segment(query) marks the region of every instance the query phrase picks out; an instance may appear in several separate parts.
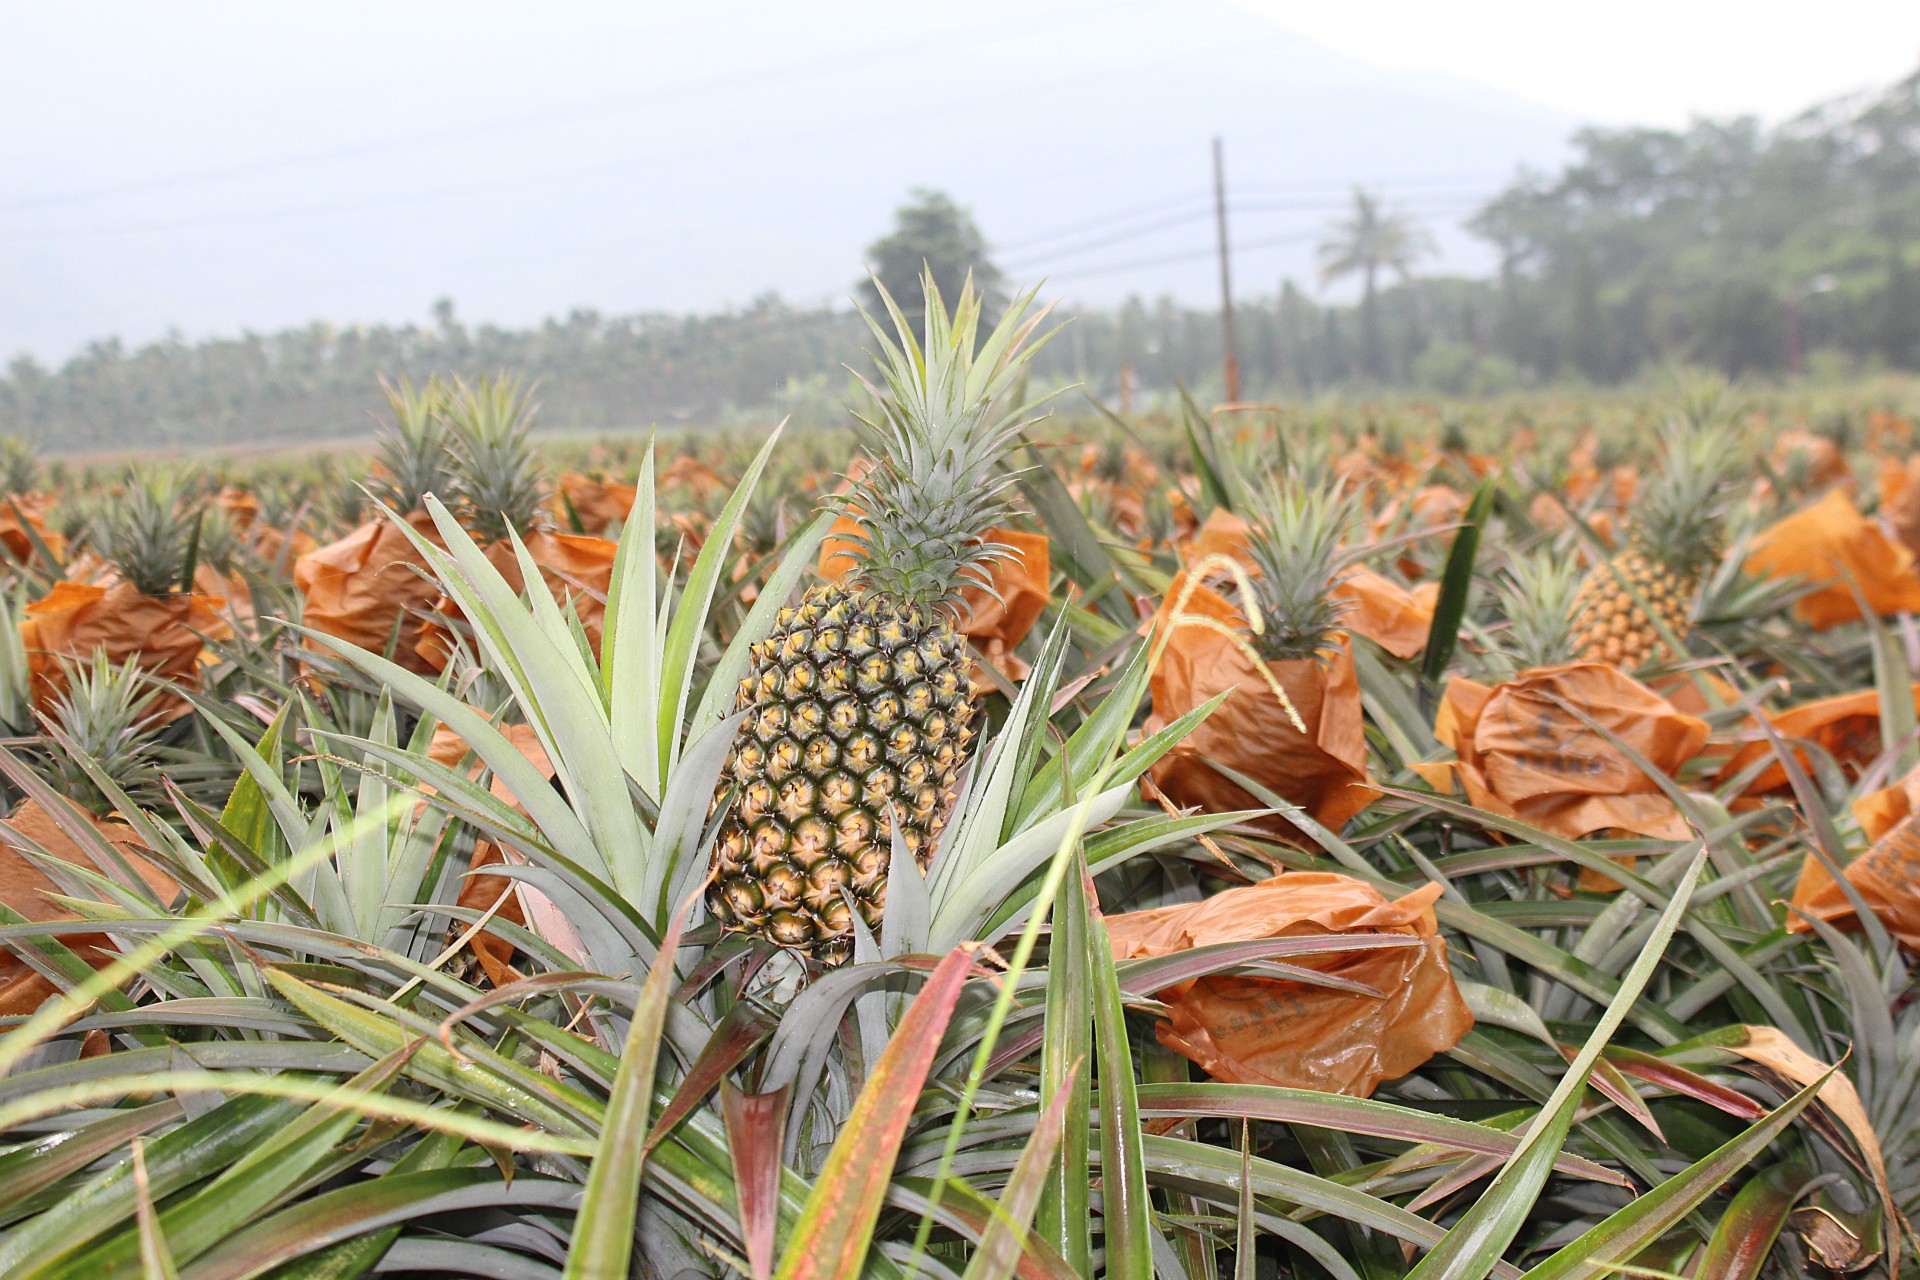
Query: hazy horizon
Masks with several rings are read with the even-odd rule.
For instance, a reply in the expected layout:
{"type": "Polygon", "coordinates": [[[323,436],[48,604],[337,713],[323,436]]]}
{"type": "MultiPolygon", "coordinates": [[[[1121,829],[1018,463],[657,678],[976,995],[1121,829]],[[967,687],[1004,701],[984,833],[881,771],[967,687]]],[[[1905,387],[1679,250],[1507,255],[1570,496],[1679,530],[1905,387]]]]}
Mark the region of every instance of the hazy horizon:
{"type": "MultiPolygon", "coordinates": [[[[147,9],[85,3],[0,15],[0,100],[25,127],[0,142],[7,182],[0,199],[0,360],[22,351],[56,364],[92,341],[116,336],[135,347],[177,330],[190,338],[301,325],[421,322],[444,295],[467,322],[524,325],[569,312],[716,311],[773,290],[799,304],[844,300],[860,270],[860,256],[913,186],[940,187],[974,210],[1010,277],[1050,279],[1050,292],[1100,306],[1134,293],[1211,299],[1208,139],[1225,137],[1239,290],[1270,295],[1284,276],[1312,286],[1312,242],[1360,182],[1426,221],[1440,244],[1432,272],[1479,272],[1490,259],[1458,222],[1525,165],[1551,165],[1582,122],[1672,124],[1675,110],[1780,117],[1831,94],[1891,80],[1920,56],[1920,15],[1869,2],[1822,14],[1819,39],[1785,23],[1770,38],[1784,61],[1715,64],[1682,94],[1665,70],[1695,36],[1699,16],[1671,18],[1673,40],[1624,69],[1611,98],[1588,77],[1541,81],[1553,57],[1490,62],[1479,53],[1537,39],[1521,5],[1484,2],[1462,9],[1452,46],[1416,6],[1379,4],[1376,30],[1291,0],[1053,0],[910,10],[866,0],[805,8],[732,0],[671,21],[606,3],[538,11],[494,3],[255,8],[207,1],[147,9]],[[1881,35],[1853,61],[1833,54],[1869,20],[1881,35]]],[[[1604,48],[1562,53],[1568,66],[1605,66],[1604,48]]]]}

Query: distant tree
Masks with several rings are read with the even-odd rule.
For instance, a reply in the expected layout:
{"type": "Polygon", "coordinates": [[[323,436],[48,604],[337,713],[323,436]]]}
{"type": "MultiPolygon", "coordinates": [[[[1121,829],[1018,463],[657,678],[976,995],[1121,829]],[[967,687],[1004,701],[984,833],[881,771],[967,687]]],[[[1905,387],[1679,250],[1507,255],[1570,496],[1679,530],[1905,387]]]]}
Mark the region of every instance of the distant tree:
{"type": "Polygon", "coordinates": [[[1363,287],[1360,314],[1363,371],[1375,379],[1387,376],[1384,345],[1378,317],[1377,282],[1380,272],[1389,271],[1402,280],[1410,278],[1415,263],[1434,252],[1432,237],[1406,213],[1386,209],[1378,196],[1356,187],[1351,214],[1335,223],[1329,237],[1318,246],[1322,287],[1347,277],[1359,274],[1363,287]]]}
{"type": "Polygon", "coordinates": [[[1570,334],[1571,357],[1584,376],[1595,382],[1605,381],[1611,372],[1607,344],[1606,318],[1600,300],[1598,279],[1591,253],[1582,253],[1575,260],[1572,286],[1570,334]]]}
{"type": "MultiPolygon", "coordinates": [[[[867,265],[908,316],[918,318],[925,302],[920,279],[924,264],[950,306],[970,271],[976,288],[988,297],[988,311],[995,310],[994,301],[1001,296],[1002,274],[990,259],[987,244],[970,211],[942,192],[918,187],[911,192],[912,202],[896,210],[894,230],[866,248],[867,265]]],[[[882,307],[871,278],[859,282],[863,302],[871,311],[882,307]]]]}

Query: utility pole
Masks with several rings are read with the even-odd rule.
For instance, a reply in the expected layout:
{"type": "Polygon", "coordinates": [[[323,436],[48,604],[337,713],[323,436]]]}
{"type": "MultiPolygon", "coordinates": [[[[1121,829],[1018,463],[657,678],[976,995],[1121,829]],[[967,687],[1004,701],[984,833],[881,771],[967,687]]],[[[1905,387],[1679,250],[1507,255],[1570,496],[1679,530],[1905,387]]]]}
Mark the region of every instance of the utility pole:
{"type": "Polygon", "coordinates": [[[1241,396],[1240,368],[1238,359],[1231,286],[1222,140],[1216,135],[1212,145],[1214,188],[1220,279],[1222,299],[1222,326],[1226,396],[1228,402],[1237,402],[1241,396]]]}

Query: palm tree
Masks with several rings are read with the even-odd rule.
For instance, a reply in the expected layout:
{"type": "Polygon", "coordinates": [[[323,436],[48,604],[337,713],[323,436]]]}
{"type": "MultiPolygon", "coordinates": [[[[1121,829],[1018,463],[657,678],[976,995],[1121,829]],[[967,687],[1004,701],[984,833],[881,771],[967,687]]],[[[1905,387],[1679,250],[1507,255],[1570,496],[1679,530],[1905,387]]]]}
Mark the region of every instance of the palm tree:
{"type": "Polygon", "coordinates": [[[1384,355],[1376,310],[1376,285],[1379,272],[1386,269],[1405,282],[1417,261],[1436,252],[1432,237],[1405,212],[1386,209],[1378,196],[1356,186],[1352,213],[1334,223],[1330,236],[1318,246],[1321,287],[1358,273],[1364,282],[1360,309],[1363,369],[1370,377],[1384,377],[1384,355]]]}

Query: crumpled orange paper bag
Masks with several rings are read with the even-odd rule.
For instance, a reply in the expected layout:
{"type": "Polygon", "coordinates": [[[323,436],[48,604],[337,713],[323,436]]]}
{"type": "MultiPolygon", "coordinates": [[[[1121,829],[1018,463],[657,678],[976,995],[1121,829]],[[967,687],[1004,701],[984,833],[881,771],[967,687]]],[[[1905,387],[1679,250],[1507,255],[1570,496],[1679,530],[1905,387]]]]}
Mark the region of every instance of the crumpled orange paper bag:
{"type": "MultiPolygon", "coordinates": [[[[40,923],[78,918],[68,908],[47,896],[65,891],[22,851],[21,836],[53,856],[92,872],[101,870],[83,848],[59,826],[52,813],[36,801],[26,799],[0,826],[0,902],[30,921],[40,923]]],[[[0,1016],[29,1014],[58,989],[0,942],[0,1016]]],[[[130,827],[87,816],[97,830],[125,856],[130,866],[164,903],[173,900],[179,886],[164,872],[142,855],[145,847],[130,827]]],[[[59,941],[98,969],[119,955],[104,934],[65,935],[59,941]]]]}
{"type": "Polygon", "coordinates": [[[1474,1023],[1451,975],[1431,907],[1442,887],[1432,883],[1391,902],[1365,882],[1337,874],[1298,872],[1222,892],[1198,903],[1109,916],[1106,923],[1116,959],[1154,957],[1214,944],[1281,937],[1364,932],[1397,933],[1421,938],[1417,947],[1296,957],[1289,962],[1365,984],[1383,993],[1375,997],[1271,978],[1215,975],[1177,985],[1156,994],[1170,1009],[1158,1030],[1159,1041],[1197,1063],[1218,1080],[1370,1096],[1381,1080],[1403,1076],[1458,1042],[1474,1023]]]}
{"type": "Polygon", "coordinates": [[[1434,728],[1438,739],[1456,751],[1458,761],[1414,765],[1437,789],[1448,790],[1457,779],[1473,805],[1526,822],[1568,840],[1616,829],[1656,839],[1684,840],[1691,832],[1675,805],[1627,755],[1559,703],[1574,707],[1635,749],[1656,768],[1671,776],[1702,750],[1709,727],[1610,664],[1575,663],[1533,670],[1492,688],[1460,677],[1450,681],[1434,728]]]}
{"type": "Polygon", "coordinates": [[[1795,616],[1820,631],[1861,618],[1855,587],[1877,614],[1920,611],[1920,577],[1914,573],[1914,554],[1887,536],[1878,524],[1864,518],[1844,491],[1835,488],[1811,506],[1767,528],[1754,538],[1744,568],[1754,577],[1799,577],[1821,588],[1795,602],[1795,616]]]}
{"type": "MultiPolygon", "coordinates": [[[[415,650],[427,626],[424,612],[440,591],[410,539],[389,519],[383,518],[362,524],[344,537],[301,556],[294,565],[294,580],[304,599],[302,623],[380,655],[399,629],[391,660],[418,674],[434,670],[415,650]]],[[[430,515],[414,511],[404,521],[433,545],[443,545],[430,515]]]]}
{"type": "Polygon", "coordinates": [[[1851,804],[1852,813],[1870,840],[1876,840],[1920,808],[1920,767],[1916,767],[1895,784],[1863,796],[1851,804]]]}
{"type": "Polygon", "coordinates": [[[1081,506],[1091,506],[1098,517],[1103,516],[1105,525],[1119,537],[1131,539],[1142,537],[1146,533],[1147,517],[1145,487],[1130,481],[1114,481],[1092,476],[1080,476],[1067,483],[1068,494],[1081,506]]]}
{"type": "MultiPolygon", "coordinates": [[[[1041,616],[1050,597],[1050,541],[1043,535],[995,526],[984,533],[984,542],[1005,544],[1014,554],[991,562],[986,569],[993,593],[971,584],[962,589],[963,613],[959,620],[960,629],[979,650],[1010,676],[1023,677],[1025,664],[1011,655],[1041,616]]],[[[817,568],[824,579],[836,582],[853,567],[860,542],[860,524],[852,514],[838,516],[821,547],[817,568]]]]}
{"type": "Polygon", "coordinates": [[[47,528],[44,522],[48,501],[43,495],[17,494],[0,498],[0,543],[11,563],[30,564],[37,553],[33,541],[37,537],[57,560],[64,557],[66,549],[65,538],[47,528]]]}
{"type": "MultiPolygon", "coordinates": [[[[606,604],[618,543],[602,538],[540,530],[523,536],[523,543],[556,601],[571,601],[594,652],[599,651],[606,604]]],[[[429,607],[429,618],[414,649],[433,671],[443,670],[454,649],[450,630],[430,615],[451,615],[455,605],[442,596],[429,607]]],[[[517,593],[526,590],[519,561],[511,543],[502,541],[485,550],[486,558],[517,593]]]]}
{"type": "Polygon", "coordinates": [[[1215,507],[1191,538],[1180,546],[1181,560],[1190,567],[1209,557],[1223,556],[1234,560],[1249,573],[1258,573],[1258,567],[1249,550],[1251,530],[1247,521],[1223,507],[1215,507]]]}
{"type": "Polygon", "coordinates": [[[682,454],[659,472],[657,488],[664,490],[676,487],[685,487],[704,500],[728,488],[726,481],[708,466],[692,455],[682,454]]]}
{"type": "MultiPolygon", "coordinates": [[[[1413,658],[1424,650],[1438,593],[1438,584],[1424,583],[1411,591],[1372,569],[1356,566],[1331,594],[1347,606],[1340,619],[1341,628],[1374,641],[1396,657],[1413,658]]],[[[1190,567],[1213,555],[1232,558],[1251,575],[1259,575],[1259,567],[1249,552],[1250,527],[1244,519],[1223,508],[1216,508],[1192,539],[1181,548],[1183,561],[1190,567]]]]}
{"type": "MultiPolygon", "coordinates": [[[[495,917],[512,924],[527,926],[523,895],[514,891],[517,882],[503,875],[469,875],[463,880],[455,903],[460,907],[483,912],[499,904],[495,917]]],[[[512,968],[515,944],[485,929],[471,938],[469,945],[490,981],[496,986],[504,986],[520,977],[512,968]]],[[[550,780],[555,771],[531,726],[515,724],[501,728],[511,744],[550,780]]],[[[429,759],[452,769],[471,752],[469,744],[454,731],[444,726],[437,727],[429,746],[429,759]]],[[[469,864],[470,871],[508,861],[500,847],[483,839],[476,842],[469,864]]],[[[497,776],[490,781],[489,790],[496,797],[525,812],[517,799],[497,776]]],[[[486,766],[475,758],[468,767],[468,778],[477,778],[486,766]]]]}
{"type": "MultiPolygon", "coordinates": [[[[1876,690],[1867,689],[1808,702],[1767,717],[1776,732],[1788,745],[1804,768],[1812,769],[1807,753],[1793,744],[1804,741],[1820,748],[1852,777],[1884,750],[1880,725],[1880,698],[1876,690]]],[[[1723,769],[1728,777],[1765,758],[1773,761],[1746,786],[1745,795],[1755,795],[1789,790],[1789,777],[1770,740],[1743,743],[1723,769]]],[[[1911,687],[1916,712],[1920,714],[1920,683],[1911,687]]]]}
{"type": "Polygon", "coordinates": [[[1350,604],[1339,620],[1344,629],[1374,641],[1397,658],[1408,659],[1417,657],[1425,650],[1440,585],[1428,581],[1410,590],[1374,571],[1363,567],[1355,569],[1333,592],[1334,598],[1350,604]]]}
{"type": "MultiPolygon", "coordinates": [[[[1920,952],[1920,882],[1920,827],[1913,820],[1920,807],[1920,768],[1915,768],[1894,785],[1863,796],[1852,804],[1853,813],[1871,843],[1863,854],[1843,868],[1844,877],[1886,927],[1906,947],[1920,952]]],[[[1810,928],[1802,914],[1823,919],[1843,929],[1859,928],[1853,904],[1817,856],[1806,855],[1790,902],[1798,911],[1788,915],[1788,929],[1802,933],[1810,928]]]]}
{"type": "Polygon", "coordinates": [[[318,549],[319,544],[315,538],[301,529],[286,530],[264,525],[255,525],[248,533],[249,546],[255,559],[273,573],[282,574],[302,557],[318,549]]]}
{"type": "MultiPolygon", "coordinates": [[[[1920,820],[1910,813],[1872,842],[1867,850],[1842,869],[1844,877],[1893,936],[1906,948],[1920,952],[1920,820]]],[[[1788,914],[1789,931],[1809,931],[1805,915],[1825,920],[1841,928],[1857,929],[1859,924],[1853,904],[1818,859],[1810,855],[1805,860],[1791,900],[1796,911],[1788,914]]]]}
{"type": "Polygon", "coordinates": [[[568,471],[559,477],[556,492],[549,506],[556,519],[566,525],[572,516],[577,516],[584,530],[593,534],[602,534],[623,524],[637,501],[637,486],[568,471]]]}
{"type": "MultiPolygon", "coordinates": [[[[1150,769],[1153,784],[1176,806],[1218,811],[1265,807],[1254,796],[1206,763],[1210,759],[1245,775],[1306,810],[1313,819],[1335,832],[1380,794],[1369,785],[1362,704],[1351,652],[1344,636],[1321,658],[1267,662],[1267,670],[1285,689],[1307,732],[1297,729],[1252,661],[1226,636],[1208,626],[1174,625],[1171,612],[1185,590],[1186,574],[1175,577],[1153,625],[1155,645],[1163,628],[1172,628],[1151,678],[1152,711],[1144,730],[1150,735],[1222,691],[1231,691],[1227,700],[1150,769]]],[[[1197,587],[1187,601],[1185,613],[1213,619],[1244,634],[1245,618],[1229,601],[1206,587],[1197,587]]],[[[1256,824],[1288,840],[1306,841],[1299,829],[1276,815],[1256,824]]]]}
{"type": "MultiPolygon", "coordinates": [[[[88,659],[103,649],[109,661],[118,666],[135,659],[144,671],[188,689],[197,689],[200,660],[206,639],[231,633],[220,612],[224,599],[202,593],[146,596],[124,581],[103,585],[60,581],[46,598],[28,604],[19,629],[31,674],[35,709],[46,712],[68,689],[60,658],[88,659]]],[[[171,722],[191,709],[183,698],[161,691],[150,705],[152,714],[171,722]]]]}
{"type": "Polygon", "coordinates": [[[993,562],[989,569],[993,593],[971,584],[960,593],[966,612],[960,625],[973,644],[997,667],[1016,677],[1024,677],[1027,665],[1012,653],[1040,618],[1050,598],[1050,541],[1043,535],[1008,529],[991,529],[986,536],[987,541],[1002,543],[1013,549],[1013,556],[993,562]]]}
{"type": "Polygon", "coordinates": [[[1891,469],[1892,475],[1883,481],[1881,514],[1892,534],[1908,551],[1920,556],[1920,455],[1915,455],[1903,465],[1896,463],[1891,469]]]}

